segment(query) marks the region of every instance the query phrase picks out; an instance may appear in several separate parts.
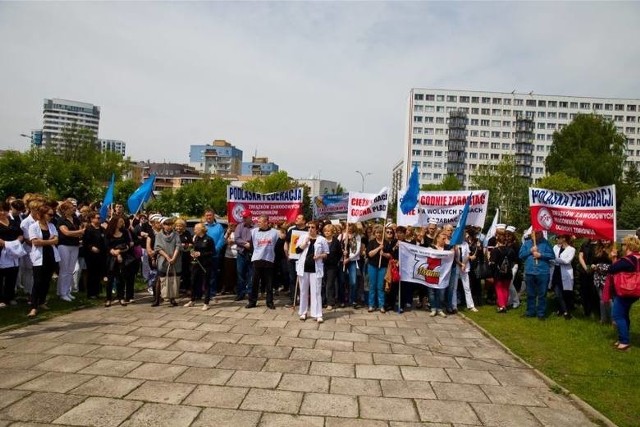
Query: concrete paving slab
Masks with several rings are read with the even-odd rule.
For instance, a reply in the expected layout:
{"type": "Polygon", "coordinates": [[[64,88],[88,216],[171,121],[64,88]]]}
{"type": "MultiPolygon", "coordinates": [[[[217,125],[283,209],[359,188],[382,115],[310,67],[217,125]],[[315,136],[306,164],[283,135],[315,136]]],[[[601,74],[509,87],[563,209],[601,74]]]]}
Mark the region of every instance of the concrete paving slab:
{"type": "Polygon", "coordinates": [[[259,425],[261,427],[279,427],[283,426],[292,427],[321,427],[325,426],[323,417],[306,416],[300,415],[280,414],[272,413],[264,413],[259,425]]]}
{"type": "Polygon", "coordinates": [[[47,392],[64,393],[92,379],[94,376],[59,372],[49,372],[32,380],[17,386],[17,388],[23,390],[47,392]]]}
{"type": "Polygon", "coordinates": [[[119,425],[141,406],[142,402],[126,401],[119,399],[114,399],[98,397],[91,397],[62,415],[53,422],[57,424],[62,424],[80,426],[110,427],[119,425]]]}
{"type": "Polygon", "coordinates": [[[463,424],[480,425],[481,423],[470,405],[465,402],[437,400],[415,400],[421,421],[445,423],[456,423],[463,424]]]}
{"type": "Polygon", "coordinates": [[[166,381],[170,381],[176,378],[188,368],[186,366],[182,366],[154,363],[144,363],[127,374],[126,376],[130,378],[136,378],[149,380],[166,381]]]}
{"type": "Polygon", "coordinates": [[[300,374],[304,374],[308,373],[311,363],[310,361],[306,360],[277,359],[269,359],[266,363],[262,370],[266,371],[288,373],[300,374]]]}
{"type": "Polygon", "coordinates": [[[264,411],[282,413],[297,414],[302,400],[303,393],[279,390],[251,389],[239,408],[245,410],[264,411]]]}
{"type": "Polygon", "coordinates": [[[192,384],[154,381],[146,381],[124,398],[126,399],[169,404],[178,404],[195,389],[196,385],[192,384]]]}
{"type": "Polygon", "coordinates": [[[184,352],[181,351],[165,350],[160,350],[152,348],[145,348],[138,351],[128,358],[131,360],[143,362],[170,363],[184,352]]]}
{"type": "Polygon", "coordinates": [[[215,386],[203,385],[198,385],[194,390],[182,403],[186,405],[210,407],[222,408],[237,409],[243,401],[249,390],[248,388],[215,386]]]}
{"type": "Polygon", "coordinates": [[[358,402],[356,397],[337,394],[306,393],[300,409],[300,414],[311,415],[339,417],[356,418],[359,416],[358,402]]]}
{"type": "Polygon", "coordinates": [[[330,393],[335,394],[342,394],[354,396],[372,396],[377,397],[382,396],[382,393],[379,381],[370,379],[345,378],[339,377],[332,377],[331,382],[330,393]]]}
{"type": "MultiPolygon", "coordinates": [[[[260,420],[262,414],[260,412],[215,408],[204,408],[194,422],[193,421],[192,427],[256,427],[260,420]]],[[[281,425],[289,425],[287,424],[278,424],[281,425]]],[[[268,414],[271,415],[278,415],[276,414],[268,414]]]]}
{"type": "Polygon", "coordinates": [[[122,376],[141,366],[143,362],[135,361],[116,360],[106,359],[100,359],[91,365],[90,365],[78,372],[82,374],[102,375],[111,376],[122,376]]]}
{"type": "Polygon", "coordinates": [[[384,420],[411,421],[420,421],[412,399],[406,399],[383,397],[385,398],[378,397],[360,396],[358,398],[360,406],[360,417],[365,418],[384,420]]]}
{"type": "Polygon", "coordinates": [[[312,362],[310,367],[309,374],[314,375],[337,377],[355,377],[355,373],[354,364],[350,364],[327,362],[316,362],[312,362]]]}
{"type": "Polygon", "coordinates": [[[0,389],[0,409],[4,408],[8,406],[30,394],[30,391],[12,390],[4,390],[0,389]]]}
{"type": "Polygon", "coordinates": [[[132,348],[124,346],[118,346],[104,345],[106,346],[101,346],[90,352],[85,355],[85,356],[93,358],[104,359],[127,359],[142,350],[136,348],[132,348]]]}
{"type": "Polygon", "coordinates": [[[490,400],[480,387],[480,386],[472,384],[446,383],[440,382],[433,382],[431,385],[438,399],[443,400],[490,403],[490,400]]]}
{"type": "Polygon", "coordinates": [[[324,376],[306,375],[285,373],[277,387],[279,390],[307,392],[326,393],[329,391],[330,377],[324,376]]]}
{"type": "Polygon", "coordinates": [[[190,367],[174,380],[177,382],[181,382],[197,384],[222,385],[226,383],[231,377],[235,371],[233,370],[217,369],[190,367]]]}
{"type": "Polygon", "coordinates": [[[13,388],[19,385],[35,378],[44,374],[44,371],[29,370],[7,369],[0,369],[0,388],[7,389],[13,388]]]}
{"type": "Polygon", "coordinates": [[[83,396],[79,396],[57,393],[45,393],[35,392],[5,408],[0,413],[0,419],[4,419],[24,421],[32,421],[44,423],[50,423],[63,414],[80,404],[86,398],[83,396]]]}
{"type": "Polygon", "coordinates": [[[204,353],[187,352],[183,352],[180,356],[173,360],[171,363],[175,365],[183,365],[191,367],[210,368],[216,367],[224,357],[219,355],[204,353]]]}
{"type": "Polygon", "coordinates": [[[70,391],[71,394],[75,394],[87,396],[116,398],[121,398],[128,394],[142,384],[143,380],[130,379],[104,376],[96,376],[96,377],[75,388],[70,391]]]}
{"type": "Polygon", "coordinates": [[[430,383],[425,381],[411,381],[389,380],[381,380],[380,383],[382,390],[383,396],[388,397],[408,398],[419,399],[437,399],[430,383]]]}
{"type": "Polygon", "coordinates": [[[265,372],[243,371],[236,371],[228,381],[226,384],[229,386],[242,387],[264,388],[269,389],[275,389],[278,385],[282,377],[282,374],[278,372],[265,372]]]}
{"type": "Polygon", "coordinates": [[[192,423],[201,412],[201,408],[178,405],[171,405],[151,403],[146,403],[139,409],[125,422],[120,426],[125,427],[185,427],[190,426],[192,423]]]}
{"type": "Polygon", "coordinates": [[[540,426],[535,417],[524,407],[520,406],[473,403],[472,406],[483,424],[487,426],[496,426],[505,427],[517,425],[524,427],[529,427],[540,426]]]}

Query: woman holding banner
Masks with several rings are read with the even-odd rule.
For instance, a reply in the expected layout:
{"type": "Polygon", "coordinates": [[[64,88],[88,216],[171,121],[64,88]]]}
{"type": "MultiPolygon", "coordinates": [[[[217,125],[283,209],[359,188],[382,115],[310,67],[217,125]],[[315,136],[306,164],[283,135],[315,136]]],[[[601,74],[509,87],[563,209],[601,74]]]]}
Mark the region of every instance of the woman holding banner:
{"type": "Polygon", "coordinates": [[[369,242],[367,246],[369,289],[368,302],[369,306],[368,311],[373,312],[376,307],[376,302],[381,313],[385,313],[384,278],[392,250],[390,246],[393,235],[393,229],[389,227],[386,231],[389,237],[389,241],[383,237],[383,229],[382,225],[376,225],[373,229],[373,237],[369,242]]]}
{"type": "MultiPolygon", "coordinates": [[[[342,235],[343,255],[343,264],[342,269],[344,278],[343,282],[349,284],[349,296],[348,303],[353,306],[354,309],[357,308],[357,285],[358,263],[360,259],[361,245],[361,236],[357,231],[356,223],[349,223],[346,228],[347,232],[342,235]]],[[[339,302],[343,305],[343,299],[339,302]]]]}
{"type": "MultiPolygon", "coordinates": [[[[446,319],[447,315],[441,308],[444,303],[446,288],[434,288],[428,287],[428,294],[431,310],[430,317],[434,317],[438,315],[446,319]]],[[[436,233],[433,239],[433,242],[430,247],[439,251],[451,250],[447,242],[449,237],[444,229],[439,229],[436,233]]],[[[444,275],[443,271],[439,274],[444,275]]]]}

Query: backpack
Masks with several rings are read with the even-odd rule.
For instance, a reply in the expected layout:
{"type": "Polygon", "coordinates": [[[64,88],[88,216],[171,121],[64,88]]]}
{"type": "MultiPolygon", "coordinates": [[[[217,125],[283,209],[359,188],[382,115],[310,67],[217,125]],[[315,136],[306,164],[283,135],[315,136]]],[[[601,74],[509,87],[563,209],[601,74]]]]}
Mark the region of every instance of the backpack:
{"type": "Polygon", "coordinates": [[[499,262],[496,263],[496,273],[495,275],[497,279],[512,279],[512,269],[513,265],[508,255],[508,250],[504,250],[503,248],[495,248],[499,251],[502,258],[499,262]]]}

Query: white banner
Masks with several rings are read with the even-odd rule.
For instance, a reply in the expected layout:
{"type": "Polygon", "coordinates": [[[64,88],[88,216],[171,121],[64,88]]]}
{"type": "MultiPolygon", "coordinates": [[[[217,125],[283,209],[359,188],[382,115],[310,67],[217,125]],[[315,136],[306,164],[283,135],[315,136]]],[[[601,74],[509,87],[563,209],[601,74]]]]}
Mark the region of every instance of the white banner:
{"type": "MultiPolygon", "coordinates": [[[[446,224],[457,224],[462,213],[466,200],[469,195],[469,191],[434,191],[432,192],[419,192],[418,203],[414,209],[405,215],[400,208],[400,200],[404,194],[399,194],[397,206],[397,224],[405,226],[422,226],[427,225],[429,219],[437,219],[439,228],[446,224]]],[[[472,198],[466,224],[483,228],[487,212],[489,194],[489,190],[472,191],[472,198]]]]}
{"type": "Polygon", "coordinates": [[[379,218],[385,219],[387,214],[388,202],[388,188],[384,187],[378,194],[366,193],[358,193],[350,192],[349,194],[347,220],[349,223],[356,222],[360,222],[372,219],[379,218]]]}
{"type": "Polygon", "coordinates": [[[443,251],[411,244],[404,242],[399,242],[399,265],[401,281],[406,281],[420,284],[431,288],[444,289],[449,285],[449,280],[454,258],[454,254],[453,250],[443,251]]]}

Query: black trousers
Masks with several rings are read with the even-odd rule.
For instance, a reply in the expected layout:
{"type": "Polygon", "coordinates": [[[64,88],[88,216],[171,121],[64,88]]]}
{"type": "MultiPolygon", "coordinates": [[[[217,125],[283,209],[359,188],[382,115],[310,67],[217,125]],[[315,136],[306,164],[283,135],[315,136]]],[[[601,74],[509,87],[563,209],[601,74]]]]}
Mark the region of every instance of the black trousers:
{"type": "Polygon", "coordinates": [[[18,274],[19,267],[11,267],[7,268],[0,269],[0,301],[9,304],[9,302],[15,298],[15,290],[16,282],[18,274]]]}
{"type": "Polygon", "coordinates": [[[49,263],[45,261],[42,266],[33,266],[33,272],[34,280],[31,298],[31,308],[36,309],[41,305],[45,303],[49,290],[51,280],[54,272],[58,266],[58,262],[49,263]]]}
{"type": "MultiPolygon", "coordinates": [[[[258,292],[261,284],[263,284],[266,291],[266,300],[267,304],[273,304],[273,289],[272,285],[274,265],[272,262],[261,260],[253,261],[253,276],[252,287],[249,299],[249,304],[257,304],[258,292]]],[[[292,294],[291,298],[293,298],[292,294]]]]}
{"type": "MultiPolygon", "coordinates": [[[[191,268],[190,283],[192,287],[191,292],[191,300],[192,302],[196,300],[197,296],[202,294],[202,290],[204,289],[204,304],[209,304],[210,298],[210,294],[209,290],[210,286],[210,277],[212,273],[211,269],[211,265],[203,264],[200,265],[196,264],[191,264],[191,268]]],[[[183,264],[183,275],[187,275],[187,271],[183,264]]]]}
{"type": "Polygon", "coordinates": [[[104,255],[100,254],[87,253],[85,256],[85,261],[87,265],[87,297],[97,297],[101,291],[102,280],[105,275],[106,263],[106,259],[104,255]]]}
{"type": "Polygon", "coordinates": [[[325,286],[326,290],[325,293],[327,305],[332,306],[336,306],[336,298],[338,294],[338,267],[333,267],[329,268],[325,268],[324,275],[325,286]]]}

